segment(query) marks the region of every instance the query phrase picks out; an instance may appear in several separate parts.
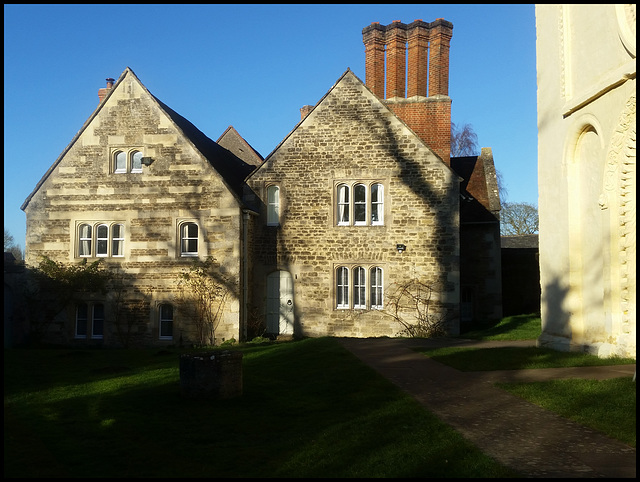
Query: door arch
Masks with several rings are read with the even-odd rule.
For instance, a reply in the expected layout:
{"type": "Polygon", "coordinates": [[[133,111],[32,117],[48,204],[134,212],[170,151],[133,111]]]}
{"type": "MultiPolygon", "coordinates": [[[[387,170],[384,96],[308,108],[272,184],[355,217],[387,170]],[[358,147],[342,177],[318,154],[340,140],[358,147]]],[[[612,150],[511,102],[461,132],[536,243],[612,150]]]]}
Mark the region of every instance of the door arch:
{"type": "Polygon", "coordinates": [[[294,329],[293,279],[289,271],[276,271],[269,274],[267,278],[267,306],[266,315],[267,333],[277,335],[294,335],[294,329]]]}

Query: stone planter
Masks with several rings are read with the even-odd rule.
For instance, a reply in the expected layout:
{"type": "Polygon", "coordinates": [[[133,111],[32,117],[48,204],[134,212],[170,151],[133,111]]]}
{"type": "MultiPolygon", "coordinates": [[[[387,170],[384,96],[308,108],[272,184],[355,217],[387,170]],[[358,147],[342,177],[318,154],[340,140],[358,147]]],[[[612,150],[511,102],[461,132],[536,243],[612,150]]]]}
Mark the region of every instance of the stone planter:
{"type": "Polygon", "coordinates": [[[243,388],[242,373],[242,360],[243,354],[239,351],[212,351],[212,352],[184,354],[180,355],[180,386],[182,396],[190,398],[201,398],[224,399],[237,397],[242,395],[243,388]]]}

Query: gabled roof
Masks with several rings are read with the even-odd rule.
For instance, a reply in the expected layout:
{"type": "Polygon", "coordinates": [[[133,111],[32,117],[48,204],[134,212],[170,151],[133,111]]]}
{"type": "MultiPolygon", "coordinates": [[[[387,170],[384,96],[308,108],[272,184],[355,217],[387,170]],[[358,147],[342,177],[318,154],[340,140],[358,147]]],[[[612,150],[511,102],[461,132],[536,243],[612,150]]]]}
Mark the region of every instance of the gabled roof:
{"type": "Polygon", "coordinates": [[[519,235],[501,236],[501,248],[510,249],[538,249],[539,246],[538,241],[538,234],[529,234],[527,235],[519,235]]]}
{"type": "Polygon", "coordinates": [[[460,219],[462,223],[497,222],[500,209],[500,200],[497,188],[497,181],[491,177],[495,177],[495,172],[491,150],[483,147],[481,156],[451,157],[450,162],[451,168],[462,178],[460,189],[461,200],[460,207],[460,219]]]}
{"type": "Polygon", "coordinates": [[[221,146],[230,151],[235,155],[247,163],[254,166],[258,166],[263,163],[264,158],[241,136],[233,126],[229,126],[216,142],[221,146]]]}
{"type": "MultiPolygon", "coordinates": [[[[384,109],[415,136],[415,140],[421,144],[431,152],[436,158],[441,159],[429,146],[425,144],[423,140],[391,109],[374,94],[369,87],[348,68],[334,84],[312,108],[306,112],[306,114],[282,140],[264,160],[263,167],[278,150],[294,133],[299,127],[313,112],[332,92],[348,75],[356,80],[371,96],[372,102],[376,102],[379,108],[384,109]]],[[[442,161],[442,169],[453,170],[442,161]]],[[[250,177],[261,169],[259,166],[255,171],[247,176],[250,177]]]]}
{"type": "Polygon", "coordinates": [[[206,136],[189,121],[162,102],[152,94],[148,90],[131,69],[127,67],[88,119],[40,180],[34,189],[21,206],[21,210],[24,211],[33,197],[67,153],[99,113],[107,102],[111,95],[126,76],[131,75],[148,95],[157,102],[158,107],[172,120],[175,126],[209,162],[214,169],[218,172],[240,202],[242,198],[242,184],[244,179],[254,168],[206,136]]]}

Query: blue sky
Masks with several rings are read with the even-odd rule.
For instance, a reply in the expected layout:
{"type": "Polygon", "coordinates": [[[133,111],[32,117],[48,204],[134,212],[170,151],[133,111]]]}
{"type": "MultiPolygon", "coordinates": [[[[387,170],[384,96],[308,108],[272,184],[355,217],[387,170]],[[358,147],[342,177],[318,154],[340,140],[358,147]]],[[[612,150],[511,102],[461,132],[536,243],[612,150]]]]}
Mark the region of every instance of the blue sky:
{"type": "Polygon", "coordinates": [[[291,4],[223,5],[4,5],[4,225],[23,249],[27,219],[20,206],[98,105],[97,89],[105,87],[107,77],[117,78],[129,66],[151,93],[186,118],[215,141],[231,124],[265,158],[300,120],[300,107],[317,103],[349,67],[364,82],[365,76],[362,29],[375,21],[385,25],[397,19],[407,24],[419,18],[427,23],[441,17],[454,24],[451,43],[449,95],[452,99],[452,122],[471,125],[478,135],[479,147],[490,147],[507,189],[506,201],[537,204],[537,136],[534,5],[366,4],[343,5],[291,4]]]}

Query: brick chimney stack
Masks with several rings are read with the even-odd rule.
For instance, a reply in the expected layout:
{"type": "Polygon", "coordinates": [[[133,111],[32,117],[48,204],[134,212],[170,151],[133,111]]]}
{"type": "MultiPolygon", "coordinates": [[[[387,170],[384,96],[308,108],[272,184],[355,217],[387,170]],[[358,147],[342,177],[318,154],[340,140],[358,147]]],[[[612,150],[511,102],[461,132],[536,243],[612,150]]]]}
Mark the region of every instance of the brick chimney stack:
{"type": "Polygon", "coordinates": [[[99,102],[100,104],[106,96],[109,91],[113,88],[114,83],[114,79],[112,78],[107,78],[106,81],[106,88],[100,88],[98,92],[99,102]]]}
{"type": "Polygon", "coordinates": [[[387,26],[386,36],[387,50],[387,80],[386,99],[405,98],[405,86],[406,80],[405,76],[406,64],[406,26],[396,19],[391,25],[387,26]]]}
{"type": "Polygon", "coordinates": [[[449,66],[449,51],[453,25],[444,19],[438,19],[429,24],[418,19],[410,24],[405,24],[397,20],[386,26],[375,22],[363,29],[363,40],[365,47],[365,82],[368,88],[402,119],[448,166],[450,155],[451,100],[448,96],[449,66]]]}

